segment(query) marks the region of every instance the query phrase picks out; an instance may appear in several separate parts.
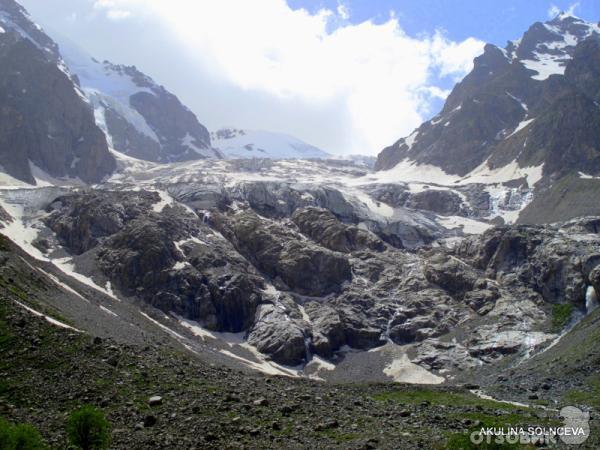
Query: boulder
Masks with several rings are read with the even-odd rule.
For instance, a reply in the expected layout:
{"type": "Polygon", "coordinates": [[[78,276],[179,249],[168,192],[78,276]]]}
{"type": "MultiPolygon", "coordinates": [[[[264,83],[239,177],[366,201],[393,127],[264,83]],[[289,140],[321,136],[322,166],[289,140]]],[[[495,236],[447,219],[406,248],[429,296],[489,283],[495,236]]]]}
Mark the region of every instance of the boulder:
{"type": "Polygon", "coordinates": [[[305,333],[299,324],[290,320],[282,310],[275,305],[271,304],[263,304],[258,307],[255,322],[247,337],[248,343],[256,347],[258,351],[269,356],[276,362],[284,365],[295,366],[306,361],[305,333]]]}

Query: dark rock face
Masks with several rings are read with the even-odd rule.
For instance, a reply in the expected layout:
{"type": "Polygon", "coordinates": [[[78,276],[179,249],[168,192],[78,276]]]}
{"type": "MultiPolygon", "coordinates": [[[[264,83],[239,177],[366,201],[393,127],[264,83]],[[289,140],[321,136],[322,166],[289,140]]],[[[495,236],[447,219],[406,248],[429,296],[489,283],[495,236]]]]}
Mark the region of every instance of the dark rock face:
{"type": "MultiPolygon", "coordinates": [[[[291,216],[296,209],[312,206],[324,208],[330,211],[339,219],[345,222],[355,223],[359,220],[356,208],[345,198],[341,192],[328,186],[310,187],[300,184],[285,182],[259,182],[244,182],[239,184],[231,195],[235,199],[248,202],[249,206],[260,214],[267,217],[278,218],[291,216]]],[[[246,164],[244,160],[237,160],[233,163],[246,164]]]]}
{"type": "Polygon", "coordinates": [[[473,289],[477,280],[477,273],[466,264],[458,259],[450,257],[451,258],[435,258],[429,261],[424,270],[425,277],[432,283],[441,287],[452,295],[460,295],[473,289]]]}
{"type": "Polygon", "coordinates": [[[105,132],[110,146],[120,152],[139,159],[163,163],[212,158],[221,158],[220,153],[211,147],[210,134],[193,113],[174,95],[165,88],[161,86],[134,66],[119,65],[106,61],[100,62],[69,41],[61,42],[61,49],[64,63],[74,75],[81,90],[94,110],[98,126],[105,132]]]}
{"type": "Polygon", "coordinates": [[[596,101],[600,100],[600,41],[596,36],[591,36],[576,47],[573,59],[567,66],[565,72],[565,78],[575,85],[577,89],[590,98],[596,101]]]}
{"type": "Polygon", "coordinates": [[[325,305],[321,305],[315,302],[311,302],[304,306],[312,324],[312,350],[317,354],[326,358],[332,356],[333,352],[337,350],[344,345],[346,341],[344,325],[338,312],[332,307],[325,305]]]}
{"type": "Polygon", "coordinates": [[[119,151],[126,154],[139,159],[151,161],[159,161],[161,157],[161,147],[159,143],[150,137],[138,131],[133,125],[112,109],[106,108],[104,112],[105,120],[107,128],[112,140],[113,147],[119,151]]]}
{"type": "Polygon", "coordinates": [[[410,208],[429,211],[444,215],[465,215],[462,206],[462,201],[459,195],[451,192],[432,189],[428,189],[412,195],[406,206],[410,208]]]}
{"type": "Polygon", "coordinates": [[[458,250],[458,254],[469,258],[479,268],[485,270],[486,275],[501,279],[515,279],[539,293],[546,302],[553,303],[569,302],[578,307],[582,307],[585,302],[585,281],[588,275],[582,270],[581,257],[590,251],[586,243],[568,239],[551,239],[552,232],[544,228],[532,227],[521,227],[514,229],[501,227],[490,230],[482,235],[476,244],[471,240],[467,240],[458,250]]]}
{"type": "Polygon", "coordinates": [[[321,245],[331,250],[346,253],[358,250],[367,249],[382,251],[385,247],[383,243],[369,232],[360,229],[355,226],[348,226],[341,223],[337,219],[330,211],[319,208],[307,208],[298,210],[292,215],[292,220],[298,227],[300,231],[321,245]]]}
{"type": "MultiPolygon", "coordinates": [[[[454,215],[467,216],[470,211],[463,203],[462,199],[458,193],[447,190],[442,190],[431,187],[425,186],[423,191],[411,193],[408,186],[403,184],[378,184],[373,186],[369,189],[369,193],[377,200],[389,205],[396,207],[403,207],[423,211],[428,211],[442,215],[454,215]]],[[[485,211],[490,207],[486,204],[485,211]]]]}
{"type": "Polygon", "coordinates": [[[1,20],[3,24],[8,26],[2,28],[10,28],[16,30],[19,34],[28,36],[37,47],[44,50],[48,58],[58,62],[59,56],[59,52],[57,44],[48,36],[44,32],[40,27],[33,23],[28,13],[20,4],[13,0],[0,0],[0,9],[4,16],[1,20]]]}
{"type": "Polygon", "coordinates": [[[87,195],[67,196],[57,198],[50,207],[50,211],[60,211],[60,213],[52,214],[47,218],[46,223],[56,234],[62,244],[78,255],[83,253],[98,245],[102,239],[110,236],[120,231],[124,224],[138,217],[154,203],[160,201],[157,193],[141,192],[136,197],[134,202],[130,195],[115,193],[101,194],[91,193],[87,195]]]}
{"type": "MultiPolygon", "coordinates": [[[[343,194],[340,190],[329,186],[306,185],[301,183],[256,181],[239,183],[230,193],[229,200],[246,203],[254,210],[264,216],[275,219],[290,217],[299,209],[313,207],[327,210],[343,224],[358,224],[394,247],[413,249],[430,243],[442,234],[442,228],[429,218],[433,215],[425,211],[417,211],[406,208],[399,211],[392,217],[383,217],[373,213],[361,199],[343,194]]],[[[374,201],[383,201],[378,196],[384,197],[388,185],[375,185],[370,195],[374,201]]],[[[349,233],[356,233],[357,237],[364,235],[364,231],[355,230],[349,233]]],[[[372,248],[372,244],[367,244],[372,248]]]]}
{"type": "Polygon", "coordinates": [[[325,295],[339,290],[343,282],[351,279],[350,264],[344,256],[303,241],[289,231],[277,224],[262,220],[255,214],[247,211],[231,216],[218,215],[212,217],[212,224],[235,245],[239,252],[250,260],[259,269],[273,279],[279,279],[291,289],[305,295],[325,295]]]}
{"type": "Polygon", "coordinates": [[[427,221],[422,221],[420,217],[416,217],[412,211],[407,210],[401,211],[402,214],[395,220],[390,220],[385,222],[369,221],[365,223],[369,230],[374,233],[387,243],[397,248],[413,250],[431,243],[441,235],[439,228],[431,222],[427,221]]]}
{"type": "Polygon", "coordinates": [[[152,94],[145,92],[138,92],[130,97],[130,103],[146,120],[159,137],[161,150],[157,161],[181,161],[204,158],[210,155],[215,157],[219,154],[211,150],[209,131],[199,123],[195,115],[180,102],[177,97],[162,88],[155,88],[152,94]]]}
{"type": "Polygon", "coordinates": [[[3,106],[0,110],[0,163],[6,172],[16,178],[34,185],[35,181],[31,171],[30,162],[54,177],[65,177],[78,178],[89,183],[99,182],[116,168],[116,162],[109,152],[104,134],[96,125],[91,109],[81,98],[73,81],[57,67],[54,58],[31,41],[20,36],[15,30],[0,34],[0,102],[3,106]]]}
{"type": "Polygon", "coordinates": [[[196,235],[210,241],[214,236],[202,221],[180,207],[167,206],[160,212],[153,211],[153,207],[161,198],[154,192],[125,193],[98,191],[93,193],[62,197],[53,202],[46,223],[56,234],[62,244],[75,254],[94,259],[99,270],[119,289],[127,295],[136,296],[167,313],[175,313],[192,320],[197,320],[210,329],[221,331],[239,332],[248,329],[253,322],[256,308],[261,300],[262,283],[253,269],[224,241],[218,240],[210,247],[203,246],[196,235]]]}

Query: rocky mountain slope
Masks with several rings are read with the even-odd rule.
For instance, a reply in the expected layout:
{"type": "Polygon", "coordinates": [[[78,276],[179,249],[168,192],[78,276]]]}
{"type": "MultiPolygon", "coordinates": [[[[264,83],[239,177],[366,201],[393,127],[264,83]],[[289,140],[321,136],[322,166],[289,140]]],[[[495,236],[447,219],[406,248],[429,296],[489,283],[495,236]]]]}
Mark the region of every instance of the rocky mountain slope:
{"type": "Polygon", "coordinates": [[[24,10],[12,0],[3,0],[0,4],[0,104],[2,104],[0,126],[0,164],[2,171],[14,178],[36,185],[36,177],[74,178],[89,183],[98,182],[116,168],[115,160],[109,152],[104,134],[95,124],[94,117],[81,91],[64,65],[55,43],[44,34],[29,18],[24,10]]]}
{"type": "MultiPolygon", "coordinates": [[[[367,266],[373,281],[355,295],[351,286],[340,286],[350,302],[346,303],[334,292],[323,298],[297,295],[285,272],[272,288],[250,259],[257,249],[244,243],[244,226],[261,219],[249,209],[236,213],[227,208],[197,220],[186,207],[155,192],[109,191],[77,192],[62,188],[44,188],[3,194],[3,232],[21,245],[0,238],[0,341],[2,347],[0,412],[11,420],[35,424],[52,445],[64,445],[62,414],[89,402],[105,410],[112,425],[114,448],[202,446],[208,448],[239,448],[240,442],[253,448],[398,448],[422,448],[431,439],[449,448],[465,448],[469,433],[484,426],[560,424],[557,409],[564,404],[596,408],[598,307],[595,292],[599,283],[598,246],[599,219],[573,221],[557,227],[502,227],[465,240],[453,248],[438,247],[412,255],[386,247],[367,231],[341,225],[333,214],[311,207],[294,212],[291,219],[297,230],[277,230],[277,221],[253,230],[271,232],[254,240],[269,266],[279,270],[310,251],[330,251],[352,263],[351,282],[360,286],[367,266]],[[295,337],[297,332],[309,333],[310,360],[302,370],[263,359],[257,349],[277,361],[291,363],[295,346],[307,347],[295,337]],[[296,247],[284,266],[273,241],[291,233],[301,233],[304,239],[282,242],[296,247]],[[357,380],[445,383],[456,387],[429,388],[394,384],[356,384],[357,380]],[[542,405],[545,409],[481,399],[466,389],[493,393],[501,398],[542,405]],[[398,290],[399,309],[391,297],[378,305],[372,299],[398,290]],[[252,325],[243,322],[247,307],[256,308],[252,325]],[[250,329],[238,334],[214,332],[218,329],[250,329]],[[208,297],[183,297],[185,291],[203,293],[208,297]],[[247,372],[257,370],[281,377],[264,377],[247,372]],[[76,256],[58,257],[65,246],[76,256]],[[217,222],[228,225],[238,238],[234,238],[217,222]],[[353,380],[354,384],[324,384],[329,382],[353,380]],[[25,216],[15,216],[21,206],[26,206],[25,216]],[[162,400],[149,405],[149,398],[158,395],[162,400]],[[238,248],[249,260],[235,256],[238,248]]],[[[587,448],[597,447],[597,420],[591,420],[592,432],[587,448]]]]}
{"type": "Polygon", "coordinates": [[[211,138],[214,147],[218,149],[224,155],[229,158],[257,158],[280,159],[296,159],[329,158],[329,154],[318,148],[310,145],[294,137],[281,133],[253,130],[245,130],[229,128],[224,128],[210,134],[211,138]]]}
{"type": "Polygon", "coordinates": [[[576,179],[563,180],[572,175],[594,180],[600,169],[598,124],[600,120],[598,104],[598,60],[600,53],[600,27],[564,13],[545,23],[534,23],[520,40],[509,42],[505,49],[487,44],[483,55],[475,59],[473,71],[453,89],[440,114],[422,125],[409,136],[382,151],[378,158],[376,169],[393,173],[400,182],[407,173],[436,171],[446,176],[447,184],[460,180],[486,179],[500,183],[535,187],[538,194],[522,220],[532,223],[555,220],[545,199],[567,189],[573,196],[573,208],[560,218],[577,217],[583,213],[578,203],[583,203],[587,194],[576,187],[576,179]]]}
{"type": "MultiPolygon", "coordinates": [[[[112,448],[299,448],[390,449],[402,444],[402,448],[424,448],[433,440],[442,447],[459,448],[467,442],[469,433],[484,426],[523,425],[547,425],[559,422],[558,412],[482,399],[461,387],[431,388],[389,384],[369,385],[359,384],[331,385],[309,380],[298,380],[287,377],[265,377],[231,368],[211,365],[188,350],[172,347],[172,337],[167,334],[154,336],[151,323],[146,324],[148,334],[143,345],[79,332],[54,319],[53,323],[31,312],[34,307],[56,317],[56,311],[44,306],[42,298],[58,289],[48,279],[38,278],[24,282],[11,271],[23,262],[3,242],[0,254],[5,261],[0,278],[0,347],[3,357],[0,363],[0,413],[11,421],[28,423],[37,427],[50,445],[57,448],[65,447],[64,415],[84,403],[92,404],[103,410],[111,423],[112,448]]],[[[594,420],[591,444],[597,443],[596,425],[594,420]]]]}

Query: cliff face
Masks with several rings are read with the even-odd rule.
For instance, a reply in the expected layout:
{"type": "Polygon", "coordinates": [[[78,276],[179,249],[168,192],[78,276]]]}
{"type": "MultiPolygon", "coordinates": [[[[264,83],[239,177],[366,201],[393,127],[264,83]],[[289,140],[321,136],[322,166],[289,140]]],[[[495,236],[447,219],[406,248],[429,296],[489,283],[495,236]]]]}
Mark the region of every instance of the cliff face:
{"type": "Polygon", "coordinates": [[[87,183],[99,182],[116,168],[115,160],[109,152],[104,134],[96,125],[90,105],[86,102],[74,80],[64,68],[55,44],[27,18],[23,9],[14,2],[6,0],[0,3],[0,25],[4,31],[0,36],[0,164],[6,173],[22,181],[35,184],[34,174],[35,166],[53,177],[78,178],[87,183]]]}

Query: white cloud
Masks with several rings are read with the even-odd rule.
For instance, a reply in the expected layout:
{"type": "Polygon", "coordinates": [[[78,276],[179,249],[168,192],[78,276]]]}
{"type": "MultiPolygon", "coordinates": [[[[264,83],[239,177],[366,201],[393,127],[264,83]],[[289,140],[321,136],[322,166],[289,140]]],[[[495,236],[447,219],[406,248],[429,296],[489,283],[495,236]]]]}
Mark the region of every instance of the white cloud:
{"type": "MultiPolygon", "coordinates": [[[[552,19],[562,12],[560,8],[553,4],[552,3],[548,11],[548,17],[552,19]]],[[[565,12],[567,15],[571,15],[571,16],[575,15],[575,12],[580,6],[579,2],[575,2],[568,7],[565,12]]]]}
{"type": "Polygon", "coordinates": [[[127,9],[123,9],[119,8],[119,4],[124,3],[118,0],[96,0],[93,6],[94,9],[98,10],[102,10],[106,12],[106,17],[112,20],[118,21],[119,20],[125,19],[131,16],[131,12],[127,9]]]}
{"type": "MultiPolygon", "coordinates": [[[[433,99],[445,97],[448,93],[436,87],[436,78],[449,76],[457,79],[465,75],[472,67],[472,60],[483,50],[483,43],[472,38],[459,42],[450,41],[441,31],[428,36],[410,37],[403,31],[394,15],[380,25],[369,21],[358,24],[348,24],[349,10],[341,0],[335,11],[323,9],[313,14],[301,9],[293,11],[284,0],[197,0],[95,0],[94,8],[105,12],[109,18],[149,17],[176,38],[190,56],[189,68],[200,67],[237,89],[252,94],[271,96],[276,101],[292,108],[310,104],[310,109],[338,110],[320,130],[309,130],[299,137],[317,145],[326,140],[321,137],[329,130],[345,130],[346,136],[339,136],[336,143],[325,148],[334,152],[375,153],[398,138],[409,133],[424,120],[433,99]]],[[[254,123],[268,129],[273,112],[256,110],[254,123]]],[[[194,94],[202,98],[202,86],[198,86],[194,94]]],[[[236,125],[235,113],[229,123],[236,125]]]]}
{"type": "Polygon", "coordinates": [[[580,5],[579,2],[577,2],[570,5],[566,12],[570,15],[574,15],[575,11],[579,8],[580,5]]]}
{"type": "Polygon", "coordinates": [[[112,20],[121,20],[127,18],[131,16],[131,14],[129,11],[121,10],[111,10],[107,11],[107,17],[112,20]]]}
{"type": "Polygon", "coordinates": [[[555,17],[561,12],[560,8],[553,4],[552,3],[547,13],[549,18],[551,18],[551,19],[555,17]]]}
{"type": "Polygon", "coordinates": [[[338,2],[337,11],[338,15],[340,16],[342,20],[348,20],[350,17],[350,12],[348,6],[342,3],[343,2],[338,2]]]}

